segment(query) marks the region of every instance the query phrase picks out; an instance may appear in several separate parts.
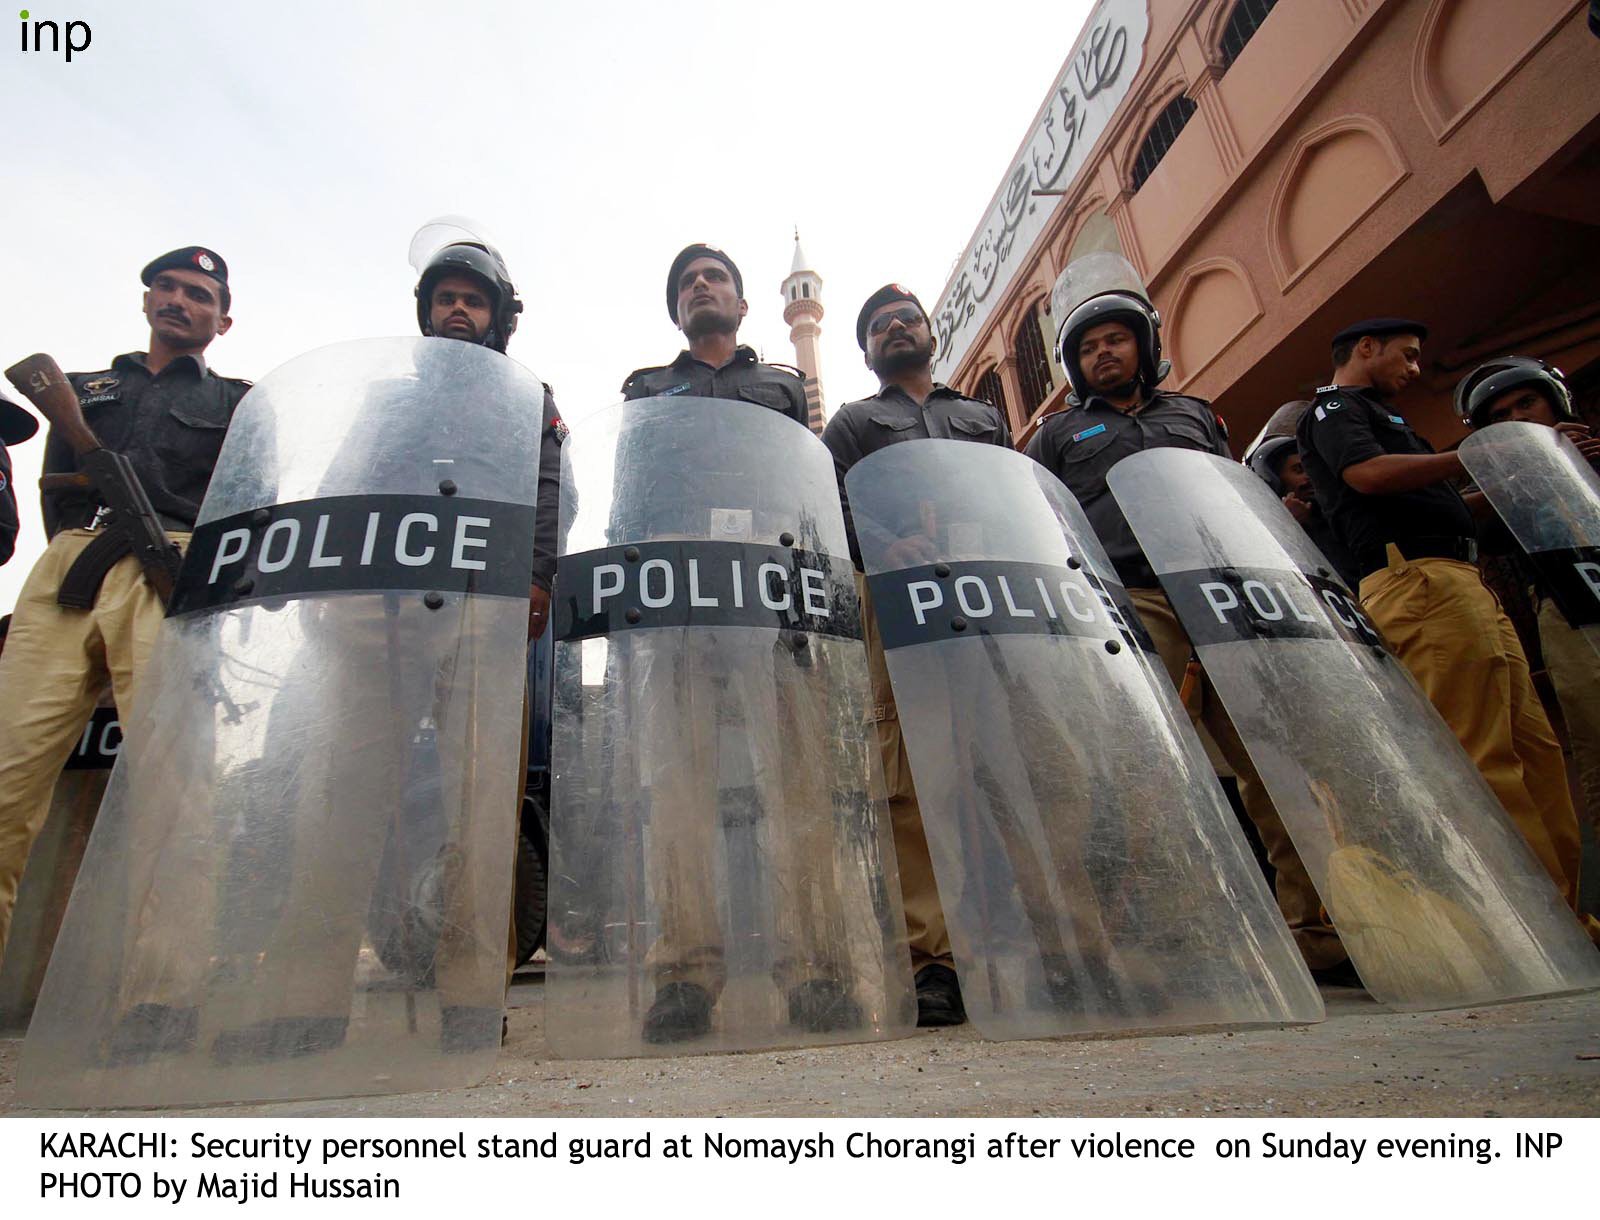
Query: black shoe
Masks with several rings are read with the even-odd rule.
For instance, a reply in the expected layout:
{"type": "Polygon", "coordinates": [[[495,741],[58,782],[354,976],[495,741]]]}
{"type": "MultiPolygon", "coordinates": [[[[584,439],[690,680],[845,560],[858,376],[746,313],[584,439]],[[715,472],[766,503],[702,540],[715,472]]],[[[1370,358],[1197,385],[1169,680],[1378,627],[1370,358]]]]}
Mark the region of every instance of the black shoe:
{"type": "Polygon", "coordinates": [[[160,1055],[188,1053],[195,1047],[198,1029],[198,1010],[192,1007],[177,1008],[162,1004],[144,1003],[129,1009],[119,1020],[106,1041],[103,1058],[105,1066],[116,1067],[138,1064],[160,1055]]]}
{"type": "Polygon", "coordinates": [[[348,1018],[282,1018],[263,1021],[241,1029],[224,1031],[217,1036],[211,1048],[212,1059],[221,1066],[267,1062],[335,1050],[344,1043],[348,1024],[348,1018]]]}
{"type": "Polygon", "coordinates": [[[447,1053],[468,1053],[486,1050],[503,1044],[506,1030],[505,1019],[500,1009],[480,1006],[446,1005],[441,1008],[441,1048],[447,1053]]]}
{"type": "Polygon", "coordinates": [[[644,1021],[642,1033],[644,1041],[651,1044],[664,1044],[701,1037],[710,1032],[712,1000],[706,989],[694,983],[674,982],[660,987],[644,1021]]]}
{"type": "Polygon", "coordinates": [[[832,979],[813,979],[799,984],[789,990],[787,998],[790,1024],[813,1033],[835,1032],[859,1027],[863,1021],[860,1006],[852,999],[847,985],[832,979]]]}
{"type": "Polygon", "coordinates": [[[941,964],[930,964],[918,971],[915,978],[918,1015],[916,1024],[920,1027],[938,1027],[959,1025],[967,1021],[958,978],[954,970],[941,964]]]}
{"type": "Polygon", "coordinates": [[[1351,960],[1347,958],[1337,965],[1311,970],[1312,979],[1320,986],[1352,988],[1365,990],[1365,986],[1351,960]]]}

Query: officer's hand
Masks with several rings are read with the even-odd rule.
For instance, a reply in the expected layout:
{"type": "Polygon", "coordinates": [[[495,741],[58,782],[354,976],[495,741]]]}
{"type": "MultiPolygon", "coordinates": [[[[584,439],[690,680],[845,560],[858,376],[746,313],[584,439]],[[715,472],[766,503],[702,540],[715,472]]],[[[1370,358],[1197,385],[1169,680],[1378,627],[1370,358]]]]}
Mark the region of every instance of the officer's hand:
{"type": "Polygon", "coordinates": [[[1600,438],[1596,438],[1585,424],[1573,422],[1563,422],[1556,425],[1557,430],[1573,442],[1585,458],[1593,465],[1600,467],[1600,438]]]}
{"type": "Polygon", "coordinates": [[[906,568],[933,562],[938,557],[933,542],[927,536],[919,533],[898,540],[888,546],[885,552],[885,564],[890,569],[906,568]]]}
{"type": "Polygon", "coordinates": [[[1298,524],[1305,525],[1311,514],[1311,506],[1309,502],[1293,494],[1283,496],[1282,502],[1298,524]]]}
{"type": "Polygon", "coordinates": [[[528,617],[528,637],[531,641],[542,635],[546,627],[550,604],[550,592],[535,584],[530,586],[530,597],[528,617]]]}

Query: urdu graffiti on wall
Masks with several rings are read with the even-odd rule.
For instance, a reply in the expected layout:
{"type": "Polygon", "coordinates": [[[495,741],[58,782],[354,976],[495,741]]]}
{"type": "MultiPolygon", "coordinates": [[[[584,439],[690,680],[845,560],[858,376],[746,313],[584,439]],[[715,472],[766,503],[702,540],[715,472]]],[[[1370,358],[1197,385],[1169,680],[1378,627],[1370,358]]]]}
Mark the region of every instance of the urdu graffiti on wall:
{"type": "Polygon", "coordinates": [[[941,377],[953,370],[1044,225],[1062,201],[1059,196],[1035,196],[1032,191],[1059,189],[1069,184],[1128,91],[1140,65],[1148,25],[1147,0],[1107,0],[1095,9],[1053,89],[1045,111],[1002,185],[976,236],[968,247],[933,312],[933,326],[939,342],[934,374],[941,377]]]}

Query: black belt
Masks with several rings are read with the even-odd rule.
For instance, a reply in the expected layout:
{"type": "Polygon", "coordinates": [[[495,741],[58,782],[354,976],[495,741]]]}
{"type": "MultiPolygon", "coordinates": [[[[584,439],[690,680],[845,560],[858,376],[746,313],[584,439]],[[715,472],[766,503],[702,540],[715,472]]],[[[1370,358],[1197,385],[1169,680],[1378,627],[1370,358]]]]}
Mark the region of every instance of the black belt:
{"type": "MultiPolygon", "coordinates": [[[[1392,542],[1403,558],[1409,561],[1427,558],[1444,558],[1472,564],[1477,562],[1478,548],[1476,540],[1457,536],[1425,536],[1392,542]]],[[[1388,567],[1386,548],[1365,550],[1360,557],[1359,564],[1362,577],[1388,567]]]]}

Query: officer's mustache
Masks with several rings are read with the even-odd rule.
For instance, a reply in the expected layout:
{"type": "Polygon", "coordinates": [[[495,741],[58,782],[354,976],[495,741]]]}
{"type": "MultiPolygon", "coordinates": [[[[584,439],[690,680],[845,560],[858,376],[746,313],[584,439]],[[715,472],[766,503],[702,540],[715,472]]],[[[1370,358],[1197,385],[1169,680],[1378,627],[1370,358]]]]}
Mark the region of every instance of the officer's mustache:
{"type": "Polygon", "coordinates": [[[180,309],[169,307],[158,311],[157,318],[170,319],[186,324],[189,320],[187,313],[180,309]]]}

